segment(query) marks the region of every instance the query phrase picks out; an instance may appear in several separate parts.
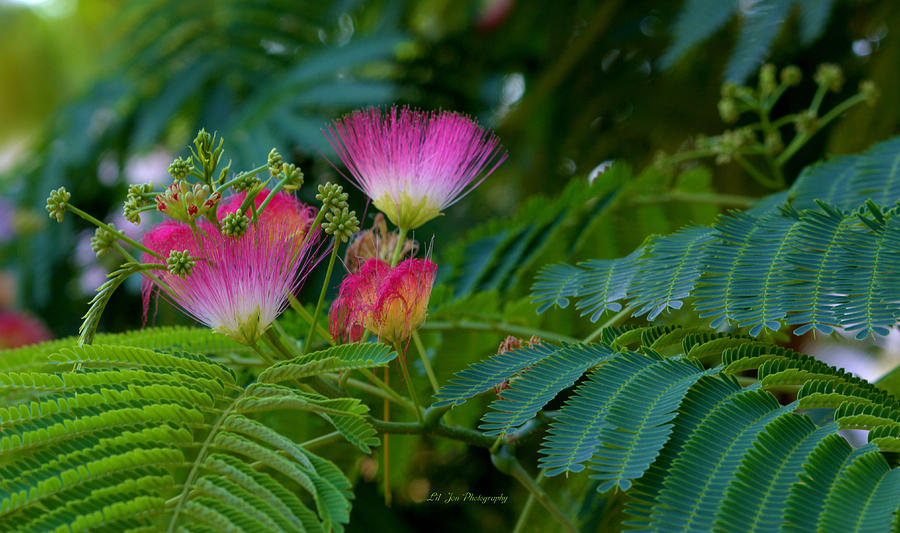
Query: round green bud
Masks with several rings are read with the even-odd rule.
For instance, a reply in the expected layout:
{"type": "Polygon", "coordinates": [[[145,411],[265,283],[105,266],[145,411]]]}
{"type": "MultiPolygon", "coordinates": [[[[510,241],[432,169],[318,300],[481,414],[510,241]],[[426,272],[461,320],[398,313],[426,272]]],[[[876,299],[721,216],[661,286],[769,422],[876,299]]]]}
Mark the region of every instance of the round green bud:
{"type": "Polygon", "coordinates": [[[819,66],[814,78],[817,84],[824,86],[833,92],[839,92],[841,89],[845,80],[843,74],[841,67],[835,64],[829,63],[824,63],[819,66]]]}
{"type": "Polygon", "coordinates": [[[276,148],[272,148],[268,155],[267,164],[269,169],[270,175],[274,178],[281,174],[283,170],[283,160],[281,155],[276,148]]]}
{"type": "Polygon", "coordinates": [[[346,207],[341,209],[332,209],[325,214],[325,222],[322,223],[322,227],[325,233],[332,235],[337,239],[343,242],[347,242],[352,235],[359,231],[360,227],[358,218],[356,216],[355,211],[348,211],[346,207]]]}
{"type": "Polygon", "coordinates": [[[235,213],[230,213],[226,215],[222,221],[222,233],[230,237],[239,238],[246,233],[250,225],[250,218],[244,215],[239,208],[235,213]]]}
{"type": "Polygon", "coordinates": [[[335,209],[339,210],[348,208],[348,194],[343,192],[343,188],[339,185],[330,182],[323,185],[318,185],[318,193],[315,198],[323,204],[322,209],[328,211],[335,209]]]}
{"type": "Polygon", "coordinates": [[[727,123],[735,123],[739,117],[739,114],[736,103],[732,98],[723,98],[718,103],[718,108],[719,114],[723,121],[727,123]]]}
{"type": "Polygon", "coordinates": [[[873,105],[877,100],[880,95],[880,92],[875,83],[871,80],[862,80],[859,85],[859,93],[866,101],[869,105],[873,105]]]}
{"type": "Polygon", "coordinates": [[[774,154],[779,153],[784,147],[781,135],[779,131],[775,130],[766,134],[764,143],[766,149],[769,153],[774,154]]]}
{"type": "Polygon", "coordinates": [[[290,190],[296,189],[303,185],[304,181],[304,174],[296,165],[288,163],[282,163],[282,172],[286,179],[284,187],[285,189],[290,190]]]}
{"type": "Polygon", "coordinates": [[[777,87],[776,76],[776,67],[772,64],[768,63],[761,67],[759,75],[759,89],[764,94],[769,94],[775,91],[777,87]]]}
{"type": "Polygon", "coordinates": [[[175,180],[184,180],[190,173],[192,166],[190,159],[184,159],[180,157],[174,160],[168,167],[168,171],[175,180]]]}
{"type": "Polygon", "coordinates": [[[805,110],[799,113],[798,113],[794,121],[796,130],[799,133],[808,135],[815,131],[818,125],[818,117],[816,113],[810,110],[805,110]]]}
{"type": "Polygon", "coordinates": [[[51,192],[46,202],[46,209],[48,212],[50,218],[56,218],[57,222],[62,222],[69,201],[72,195],[63,187],[59,187],[58,189],[51,191],[51,192]]]}
{"type": "MultiPolygon", "coordinates": [[[[98,227],[90,241],[91,248],[98,258],[108,253],[111,248],[118,238],[115,234],[102,227],[98,227]]],[[[114,224],[109,224],[110,228],[115,229],[114,224]]]]}
{"type": "Polygon", "coordinates": [[[196,260],[190,256],[188,250],[184,250],[180,252],[176,250],[172,250],[167,259],[167,268],[170,273],[179,277],[189,276],[194,266],[195,266],[196,260]]]}
{"type": "Polygon", "coordinates": [[[248,175],[242,172],[237,175],[238,180],[233,184],[232,188],[237,192],[241,192],[250,190],[257,186],[260,182],[260,179],[255,175],[248,175]]]}
{"type": "Polygon", "coordinates": [[[794,65],[790,65],[782,69],[780,76],[781,82],[789,86],[797,86],[802,80],[802,72],[800,68],[794,65]]]}

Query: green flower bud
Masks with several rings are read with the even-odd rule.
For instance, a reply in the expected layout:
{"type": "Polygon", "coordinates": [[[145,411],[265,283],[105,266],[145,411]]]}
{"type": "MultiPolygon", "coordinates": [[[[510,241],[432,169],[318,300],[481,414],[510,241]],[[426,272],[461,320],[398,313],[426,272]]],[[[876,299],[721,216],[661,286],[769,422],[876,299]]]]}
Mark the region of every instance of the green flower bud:
{"type": "Polygon", "coordinates": [[[827,63],[819,65],[819,66],[814,78],[817,84],[827,87],[831,91],[836,92],[840,91],[845,80],[843,74],[841,67],[835,64],[827,63]]]}
{"type": "Polygon", "coordinates": [[[234,183],[232,187],[235,192],[241,192],[250,190],[259,185],[260,179],[255,175],[248,175],[242,171],[238,176],[239,180],[234,183]]]}
{"type": "Polygon", "coordinates": [[[765,147],[767,151],[771,154],[775,154],[780,152],[784,147],[781,135],[777,130],[770,132],[766,134],[765,141],[765,147]]]}
{"type": "Polygon", "coordinates": [[[759,78],[759,88],[762,94],[771,94],[777,88],[776,75],[776,68],[773,64],[767,63],[760,69],[759,78]]]}
{"type": "Polygon", "coordinates": [[[189,174],[192,168],[192,164],[190,159],[184,159],[180,157],[174,160],[168,167],[168,171],[175,180],[184,180],[189,174]]]}
{"type": "Polygon", "coordinates": [[[802,72],[800,68],[794,65],[790,65],[782,69],[780,76],[782,83],[783,83],[789,86],[797,86],[802,80],[802,72]]]}
{"type": "MultiPolygon", "coordinates": [[[[104,228],[98,227],[90,241],[91,248],[98,258],[108,253],[114,243],[117,241],[118,237],[113,233],[104,228]]],[[[116,229],[112,223],[108,225],[113,229],[116,229]]]]}
{"type": "Polygon", "coordinates": [[[798,133],[807,135],[813,133],[816,129],[818,125],[818,115],[814,112],[809,110],[805,110],[797,114],[795,121],[795,128],[798,133]]]}
{"type": "Polygon", "coordinates": [[[315,198],[323,204],[322,209],[328,211],[335,209],[339,210],[348,208],[348,194],[343,192],[343,188],[339,185],[330,182],[323,185],[318,185],[318,193],[315,198]]]}
{"type": "Polygon", "coordinates": [[[193,142],[193,143],[196,148],[199,155],[207,156],[207,160],[211,153],[214,140],[213,136],[202,128],[198,132],[193,142]]]}
{"type": "Polygon", "coordinates": [[[354,211],[348,211],[346,207],[339,210],[333,209],[325,213],[325,222],[322,223],[323,230],[328,234],[333,235],[342,242],[347,242],[352,235],[360,230],[359,222],[354,211]]]}
{"type": "Polygon", "coordinates": [[[732,99],[736,97],[738,87],[735,83],[731,82],[725,82],[721,87],[721,98],[728,98],[732,99]]]}
{"type": "Polygon", "coordinates": [[[874,105],[880,95],[880,91],[872,80],[862,80],[859,85],[859,92],[865,99],[869,105],[874,105]]]}
{"type": "Polygon", "coordinates": [[[284,189],[289,190],[293,190],[298,188],[304,184],[304,173],[297,167],[293,164],[287,163],[282,163],[282,171],[287,181],[285,182],[284,189]]]}
{"type": "Polygon", "coordinates": [[[48,212],[50,218],[56,218],[57,222],[62,222],[71,195],[64,187],[60,187],[56,190],[51,191],[46,203],[46,209],[48,212]]]}
{"type": "Polygon", "coordinates": [[[250,224],[250,218],[244,215],[239,208],[235,213],[230,213],[226,215],[222,221],[222,233],[230,237],[238,238],[245,234],[249,228],[250,224]]]}
{"type": "Polygon", "coordinates": [[[180,251],[172,250],[167,259],[167,268],[169,272],[178,277],[184,277],[190,275],[191,272],[196,263],[196,260],[190,256],[188,250],[180,251]]]}
{"type": "Polygon", "coordinates": [[[274,178],[281,174],[283,170],[283,160],[281,155],[276,148],[271,148],[273,149],[269,152],[267,162],[270,174],[274,178]]]}
{"type": "Polygon", "coordinates": [[[735,123],[739,117],[739,114],[736,103],[732,98],[723,98],[718,103],[718,109],[720,116],[725,123],[735,123]]]}

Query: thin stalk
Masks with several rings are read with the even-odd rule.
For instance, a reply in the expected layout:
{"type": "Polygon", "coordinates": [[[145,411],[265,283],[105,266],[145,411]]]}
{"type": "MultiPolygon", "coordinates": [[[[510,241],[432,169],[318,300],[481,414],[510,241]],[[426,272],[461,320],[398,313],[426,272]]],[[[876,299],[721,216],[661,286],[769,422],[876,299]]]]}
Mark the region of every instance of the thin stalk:
{"type": "Polygon", "coordinates": [[[425,322],[420,328],[424,330],[463,330],[491,332],[500,334],[524,336],[536,336],[544,340],[561,343],[563,342],[574,343],[579,341],[576,338],[548,331],[502,322],[475,321],[463,320],[453,320],[449,321],[443,321],[425,322]]]}
{"type": "Polygon", "coordinates": [[[565,514],[540,486],[535,480],[531,478],[518,461],[512,457],[512,465],[509,473],[521,483],[531,494],[563,527],[568,533],[578,533],[577,529],[568,518],[565,514]]]}
{"type": "Polygon", "coordinates": [[[141,244],[131,239],[121,232],[71,204],[67,204],[67,209],[77,216],[114,235],[119,239],[144,252],[149,254],[158,259],[164,259],[160,255],[141,244]]]}
{"type": "Polygon", "coordinates": [[[259,173],[268,168],[268,165],[263,165],[256,168],[239,175],[238,175],[222,184],[215,189],[215,192],[221,192],[230,187],[239,181],[254,176],[259,173]]]}
{"type": "Polygon", "coordinates": [[[377,377],[371,370],[364,368],[360,368],[359,371],[370,381],[387,395],[391,397],[394,402],[404,406],[408,409],[411,410],[415,409],[412,403],[397,393],[397,392],[390,388],[388,384],[377,377]]]}
{"type": "Polygon", "coordinates": [[[259,356],[261,360],[270,366],[275,364],[276,362],[272,357],[264,352],[259,348],[257,344],[253,344],[251,347],[259,356]]]}
{"type": "Polygon", "coordinates": [[[615,325],[632,313],[633,307],[627,306],[603,324],[586,337],[582,342],[587,343],[592,342],[601,335],[602,331],[607,328],[615,325]]]}
{"type": "Polygon", "coordinates": [[[439,387],[436,376],[426,354],[424,345],[417,331],[412,331],[412,338],[426,371],[430,383],[435,394],[439,389],[439,387]]]}
{"type": "MultiPolygon", "coordinates": [[[[389,461],[390,457],[389,448],[389,436],[386,432],[383,436],[383,458],[384,468],[383,477],[385,506],[390,507],[392,498],[390,484],[390,480],[389,461]]],[[[390,423],[390,402],[386,397],[383,402],[384,423],[390,423]]],[[[389,389],[389,368],[384,366],[384,383],[389,389]]]]}
{"type": "Polygon", "coordinates": [[[865,101],[867,99],[859,93],[847,99],[833,108],[820,119],[814,129],[809,134],[800,134],[796,135],[790,144],[779,156],[775,161],[782,165],[798,150],[819,131],[836,118],[854,106],[865,101]]]}
{"type": "Polygon", "coordinates": [[[263,334],[263,339],[270,348],[277,353],[279,353],[286,360],[292,359],[296,356],[289,347],[284,344],[276,332],[272,328],[268,328],[263,334]]]}
{"type": "Polygon", "coordinates": [[[407,405],[402,397],[396,397],[386,393],[385,391],[380,388],[352,378],[348,378],[346,381],[347,386],[360,390],[390,401],[396,403],[397,405],[406,409],[411,409],[411,405],[407,405]]]}
{"type": "MultiPolygon", "coordinates": [[[[527,522],[535,501],[536,499],[534,493],[530,492],[525,504],[518,518],[512,533],[522,533],[527,522]]],[[[544,477],[543,469],[534,480],[535,484],[539,486],[544,477]]]]}
{"type": "Polygon", "coordinates": [[[299,445],[301,448],[309,450],[341,439],[341,434],[338,430],[333,432],[329,433],[304,442],[299,445]]]}
{"type": "Polygon", "coordinates": [[[328,287],[329,282],[338,253],[339,247],[339,240],[335,238],[332,252],[329,261],[325,277],[311,322],[309,332],[303,346],[303,352],[307,351],[312,344],[316,331],[316,326],[321,309],[328,287]]]}
{"type": "Polygon", "coordinates": [[[391,263],[392,268],[398,264],[406,238],[407,232],[406,228],[398,228],[398,232],[399,232],[396,245],[392,256],[391,263]]]}
{"type": "Polygon", "coordinates": [[[289,180],[289,178],[286,174],[283,179],[278,181],[274,187],[270,190],[267,196],[256,210],[253,219],[255,223],[259,215],[263,212],[265,208],[270,202],[273,198],[284,186],[289,180]]]}
{"type": "MultiPolygon", "coordinates": [[[[305,308],[296,298],[292,297],[290,303],[291,308],[300,315],[307,324],[313,324],[312,318],[312,314],[308,312],[305,308]]],[[[316,329],[317,333],[332,346],[336,344],[329,331],[320,325],[316,325],[316,329]]]]}
{"type": "Polygon", "coordinates": [[[754,165],[737,153],[735,156],[735,161],[743,168],[759,183],[764,186],[771,188],[778,188],[781,186],[776,179],[770,178],[757,169],[754,165]]]}
{"type": "MultiPolygon", "coordinates": [[[[400,367],[415,409],[415,415],[417,420],[420,425],[424,425],[424,421],[417,393],[409,375],[405,359],[405,357],[398,357],[400,367]]],[[[387,367],[385,367],[385,378],[388,374],[387,367]]],[[[395,346],[395,350],[400,353],[399,348],[395,346]]]]}
{"type": "Polygon", "coordinates": [[[372,417],[366,418],[377,431],[386,434],[427,434],[439,436],[487,449],[492,445],[493,439],[477,431],[460,426],[441,423],[433,427],[424,427],[415,422],[386,422],[372,417]]]}

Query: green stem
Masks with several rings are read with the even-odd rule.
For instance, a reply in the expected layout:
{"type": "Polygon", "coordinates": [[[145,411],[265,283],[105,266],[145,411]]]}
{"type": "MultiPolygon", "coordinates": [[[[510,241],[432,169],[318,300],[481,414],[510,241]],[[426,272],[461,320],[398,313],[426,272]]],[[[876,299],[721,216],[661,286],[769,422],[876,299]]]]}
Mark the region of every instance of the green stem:
{"type": "Polygon", "coordinates": [[[236,176],[230,180],[224,183],[216,188],[215,192],[221,192],[238,182],[249,177],[255,176],[257,174],[268,168],[268,165],[263,165],[242,174],[236,176]]]}
{"type": "MultiPolygon", "coordinates": [[[[414,412],[417,420],[420,425],[424,425],[424,420],[414,383],[412,381],[408,372],[405,357],[401,356],[398,359],[400,367],[414,406],[414,412]]],[[[400,353],[399,348],[395,346],[395,350],[400,353]]]]}
{"type": "Polygon", "coordinates": [[[284,176],[286,177],[281,180],[279,180],[273,188],[269,192],[267,196],[256,210],[254,214],[253,221],[255,222],[266,207],[277,193],[281,191],[284,186],[289,180],[288,176],[284,176]]]}
{"type": "Polygon", "coordinates": [[[321,309],[328,287],[333,268],[338,254],[339,246],[339,240],[335,238],[332,252],[329,261],[325,277],[315,309],[312,318],[308,335],[306,341],[303,346],[304,352],[308,350],[314,339],[316,331],[316,326],[321,309]]]}
{"type": "Polygon", "coordinates": [[[392,268],[398,264],[406,238],[407,230],[404,228],[398,228],[398,232],[399,232],[396,245],[392,256],[391,263],[392,268]]]}
{"type": "Polygon", "coordinates": [[[304,442],[299,445],[301,448],[309,450],[341,439],[341,434],[339,431],[335,431],[304,442]]]}
{"type": "Polygon", "coordinates": [[[390,388],[385,382],[380,379],[371,371],[365,368],[358,369],[366,378],[387,395],[395,402],[403,406],[409,410],[414,410],[415,408],[411,402],[397,393],[397,392],[390,388]]]}
{"type": "Polygon", "coordinates": [[[616,325],[623,319],[627,318],[632,312],[633,308],[627,305],[625,308],[605,322],[585,338],[582,342],[584,343],[588,343],[592,342],[601,335],[602,331],[607,328],[616,325]]]}
{"type": "Polygon", "coordinates": [[[735,161],[751,175],[757,182],[766,187],[776,189],[780,187],[780,185],[776,179],[770,178],[757,169],[754,165],[737,153],[735,156],[735,161]]]}
{"type": "Polygon", "coordinates": [[[518,480],[531,494],[563,527],[568,533],[578,533],[577,529],[566,516],[562,510],[553,502],[547,494],[534,479],[529,476],[517,459],[511,458],[512,464],[508,473],[518,480]]]}
{"type": "MultiPolygon", "coordinates": [[[[312,314],[307,311],[303,305],[295,298],[292,297],[290,303],[291,308],[301,316],[306,323],[311,325],[314,323],[312,319],[312,314]]],[[[335,341],[331,336],[328,330],[317,324],[316,329],[317,333],[332,346],[336,345],[335,341]]]]}
{"type": "Polygon", "coordinates": [[[417,331],[412,331],[412,338],[426,371],[430,383],[434,392],[437,393],[439,387],[436,376],[426,354],[426,352],[422,341],[417,331]]]}
{"type": "Polygon", "coordinates": [[[297,356],[291,349],[284,344],[276,332],[272,328],[268,328],[263,334],[262,338],[273,351],[280,354],[286,360],[292,359],[297,356]]]}
{"type": "Polygon", "coordinates": [[[433,427],[426,428],[415,422],[386,422],[369,416],[367,419],[377,431],[387,434],[431,434],[440,436],[472,445],[487,449],[493,444],[493,439],[484,435],[479,432],[460,426],[450,425],[441,423],[433,427]]]}
{"type": "Polygon", "coordinates": [[[274,365],[276,362],[272,357],[261,350],[258,345],[254,343],[251,347],[255,352],[259,355],[260,359],[270,366],[274,365]]]}
{"type": "Polygon", "coordinates": [[[548,331],[502,322],[474,321],[461,320],[445,321],[425,322],[420,328],[424,330],[459,330],[482,331],[507,335],[528,336],[536,336],[545,340],[560,343],[566,342],[571,343],[579,342],[576,338],[548,331]]]}
{"type": "Polygon", "coordinates": [[[67,209],[77,216],[114,235],[119,239],[144,252],[149,254],[158,259],[163,260],[161,256],[152,250],[126,236],[126,235],[71,204],[67,204],[67,209]]]}
{"type": "Polygon", "coordinates": [[[367,392],[383,399],[387,399],[406,409],[412,409],[412,405],[401,396],[388,394],[383,389],[352,378],[347,378],[346,383],[348,386],[364,392],[367,392]]]}
{"type": "Polygon", "coordinates": [[[860,93],[847,99],[833,108],[820,119],[814,129],[810,132],[806,134],[797,134],[789,145],[779,156],[775,161],[780,165],[782,165],[811,138],[829,123],[854,106],[867,100],[860,93]]]}
{"type": "MultiPolygon", "coordinates": [[[[522,533],[527,522],[536,498],[534,493],[530,491],[529,495],[516,523],[512,533],[522,533]]],[[[539,486],[544,477],[543,469],[534,480],[535,484],[539,486]]]]}

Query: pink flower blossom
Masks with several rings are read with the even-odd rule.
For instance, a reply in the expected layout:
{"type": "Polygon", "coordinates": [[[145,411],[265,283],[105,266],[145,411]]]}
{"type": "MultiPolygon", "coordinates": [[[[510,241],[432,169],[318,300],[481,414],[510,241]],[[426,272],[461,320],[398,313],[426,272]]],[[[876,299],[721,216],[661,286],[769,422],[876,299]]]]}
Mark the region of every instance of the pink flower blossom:
{"type": "Polygon", "coordinates": [[[353,341],[361,340],[365,330],[369,330],[388,343],[395,344],[407,340],[412,333],[426,318],[427,307],[436,273],[436,265],[429,260],[407,259],[392,269],[388,264],[373,257],[363,264],[357,273],[348,275],[341,283],[338,297],[332,305],[330,315],[330,329],[333,337],[353,341]]]}
{"type": "Polygon", "coordinates": [[[479,185],[506,157],[497,138],[464,115],[451,112],[425,112],[393,107],[384,113],[378,108],[356,111],[336,121],[327,129],[326,136],[349,171],[355,183],[394,224],[405,230],[415,229],[430,220],[479,185]]]}
{"type": "Polygon", "coordinates": [[[161,223],[144,237],[144,245],[163,256],[162,261],[144,253],[143,261],[164,263],[170,252],[188,250],[191,257],[198,258],[189,275],[180,277],[164,270],[151,271],[166,285],[159,288],[151,279],[144,279],[144,308],[146,313],[151,290],[158,288],[187,314],[216,331],[244,344],[252,345],[284,309],[292,296],[321,257],[318,253],[321,232],[317,231],[303,244],[304,231],[298,235],[296,220],[304,220],[307,229],[309,208],[297,202],[294,213],[289,216],[264,215],[239,238],[224,235],[208,221],[200,220],[195,233],[187,224],[170,221],[161,223]]]}

